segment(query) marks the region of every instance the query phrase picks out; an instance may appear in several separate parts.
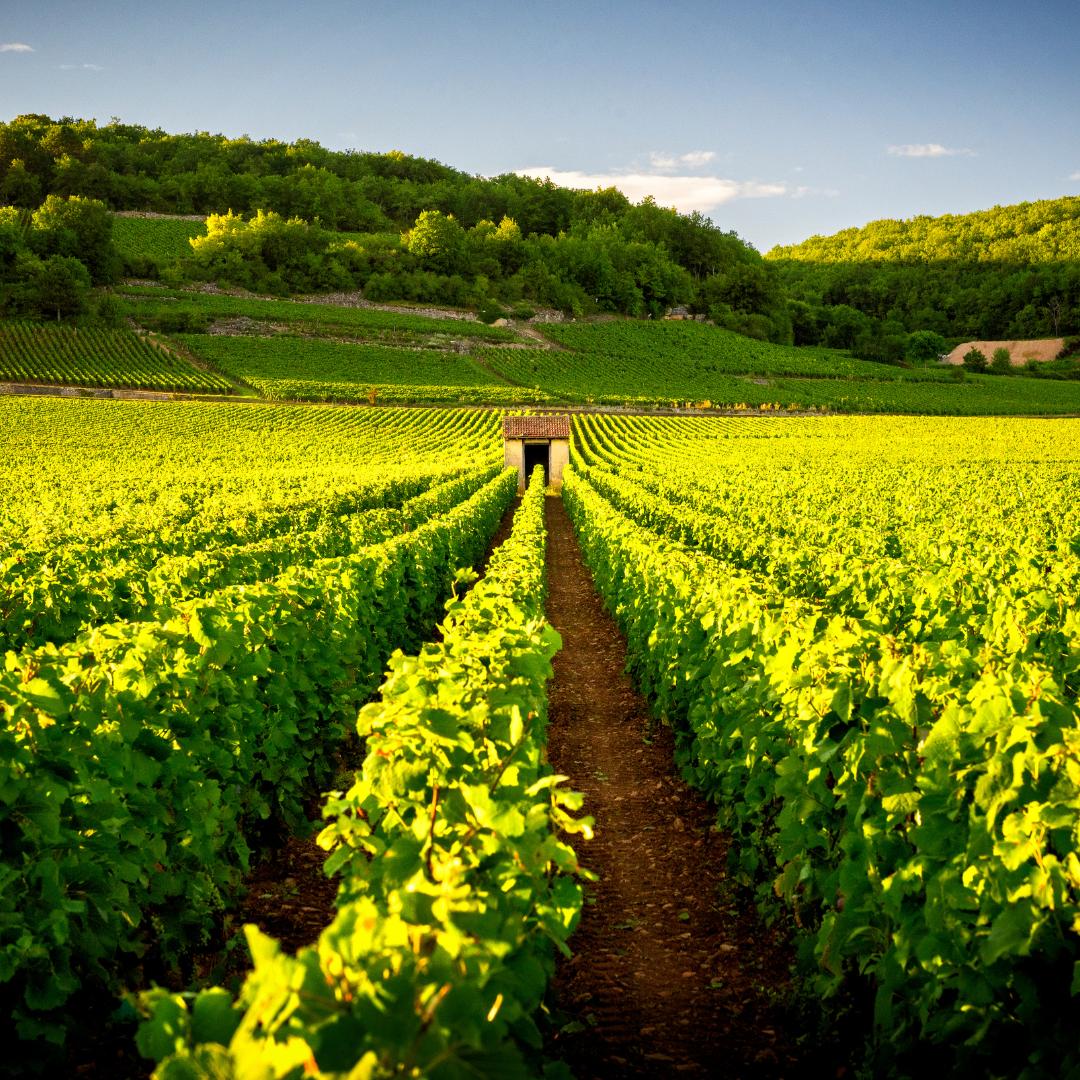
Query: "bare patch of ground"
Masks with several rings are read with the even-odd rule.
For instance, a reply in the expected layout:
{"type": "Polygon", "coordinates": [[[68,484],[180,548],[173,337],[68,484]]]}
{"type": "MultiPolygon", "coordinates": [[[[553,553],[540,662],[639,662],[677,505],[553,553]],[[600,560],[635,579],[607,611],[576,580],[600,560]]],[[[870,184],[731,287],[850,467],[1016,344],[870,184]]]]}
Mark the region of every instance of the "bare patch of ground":
{"type": "Polygon", "coordinates": [[[237,316],[226,318],[219,318],[209,325],[206,331],[208,335],[223,336],[250,336],[269,337],[288,332],[290,328],[286,325],[254,319],[246,316],[237,316]]]}
{"type": "Polygon", "coordinates": [[[540,346],[547,349],[563,351],[565,347],[548,338],[540,331],[531,326],[516,321],[511,323],[512,328],[520,335],[540,346]]]}
{"type": "Polygon", "coordinates": [[[477,321],[476,313],[460,309],[431,306],[383,303],[367,300],[359,290],[349,292],[336,292],[298,296],[293,298],[298,303],[330,305],[340,307],[383,311],[391,313],[443,319],[454,319],[470,322],[477,321]]]}
{"type": "Polygon", "coordinates": [[[981,351],[989,361],[997,348],[1005,348],[1009,350],[1011,363],[1015,366],[1020,366],[1031,360],[1042,362],[1055,360],[1064,347],[1064,337],[1043,339],[983,341],[970,341],[959,345],[948,354],[943,362],[948,364],[957,365],[961,364],[965,353],[975,348],[981,351]]]}
{"type": "Polygon", "coordinates": [[[288,334],[288,327],[281,323],[269,323],[259,319],[248,319],[248,315],[234,315],[227,319],[215,319],[206,329],[206,334],[212,334],[218,337],[272,337],[277,334],[288,334]]]}

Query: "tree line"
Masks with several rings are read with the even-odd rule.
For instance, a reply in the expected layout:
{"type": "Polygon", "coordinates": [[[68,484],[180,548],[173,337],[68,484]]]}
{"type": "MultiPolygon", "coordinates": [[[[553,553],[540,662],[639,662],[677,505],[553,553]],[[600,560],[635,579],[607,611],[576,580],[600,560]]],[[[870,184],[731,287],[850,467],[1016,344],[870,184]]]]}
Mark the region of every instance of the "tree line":
{"type": "Polygon", "coordinates": [[[331,151],[308,139],[291,143],[199,133],[178,135],[113,121],[108,124],[34,114],[0,125],[0,202],[32,212],[48,196],[90,198],[111,210],[133,209],[221,216],[226,220],[180,272],[191,274],[214,272],[227,281],[281,292],[317,288],[360,287],[380,297],[460,304],[551,305],[575,314],[603,311],[653,317],[681,304],[742,332],[779,341],[790,340],[791,326],[778,276],[755,249],[700,214],[680,214],[647,199],[635,205],[614,188],[582,192],[513,173],[486,179],[398,151],[373,153],[331,151]]]}

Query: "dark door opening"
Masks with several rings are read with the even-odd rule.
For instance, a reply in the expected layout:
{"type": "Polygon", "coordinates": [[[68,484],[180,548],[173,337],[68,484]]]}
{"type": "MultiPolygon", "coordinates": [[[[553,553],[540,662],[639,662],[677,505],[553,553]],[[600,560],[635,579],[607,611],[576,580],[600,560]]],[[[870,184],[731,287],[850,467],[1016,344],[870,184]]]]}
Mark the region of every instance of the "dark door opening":
{"type": "Polygon", "coordinates": [[[534,468],[538,465],[542,466],[544,470],[544,481],[546,485],[550,472],[550,465],[549,461],[550,443],[524,443],[524,458],[525,480],[527,485],[534,468]]]}

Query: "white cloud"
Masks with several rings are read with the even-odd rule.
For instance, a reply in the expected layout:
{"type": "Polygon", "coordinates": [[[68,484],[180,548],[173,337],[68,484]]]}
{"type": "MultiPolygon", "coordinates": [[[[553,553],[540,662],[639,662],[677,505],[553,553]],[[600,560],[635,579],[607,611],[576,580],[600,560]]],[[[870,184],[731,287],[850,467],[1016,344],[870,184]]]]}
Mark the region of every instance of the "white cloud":
{"type": "Polygon", "coordinates": [[[700,167],[712,161],[716,156],[715,152],[711,151],[703,151],[699,150],[686,153],[680,156],[680,163],[684,164],[690,167],[700,167]]]}
{"type": "Polygon", "coordinates": [[[11,42],[9,43],[0,43],[0,53],[6,52],[21,53],[29,53],[35,51],[30,45],[19,42],[11,42]]]}
{"type": "Polygon", "coordinates": [[[81,64],[62,64],[58,65],[61,70],[86,70],[99,72],[105,69],[100,65],[89,63],[83,63],[81,64]]]}
{"type": "Polygon", "coordinates": [[[715,159],[716,153],[712,151],[697,150],[678,155],[674,155],[660,151],[652,151],[649,155],[650,165],[654,168],[662,170],[671,170],[683,166],[691,168],[700,168],[715,159]]]}
{"type": "Polygon", "coordinates": [[[782,197],[796,193],[786,183],[762,183],[707,176],[663,175],[635,172],[590,173],[574,170],[562,170],[546,166],[538,166],[514,170],[519,175],[550,180],[560,186],[590,190],[615,187],[634,202],[650,195],[662,206],[672,206],[684,213],[696,211],[704,212],[736,199],[782,197]]]}
{"type": "Polygon", "coordinates": [[[1069,179],[1075,181],[1080,181],[1080,170],[1077,171],[1070,174],[1069,179]]]}
{"type": "Polygon", "coordinates": [[[914,158],[933,158],[951,156],[974,156],[974,152],[968,148],[950,148],[938,143],[928,143],[924,144],[911,144],[889,145],[886,153],[891,156],[914,158]]]}

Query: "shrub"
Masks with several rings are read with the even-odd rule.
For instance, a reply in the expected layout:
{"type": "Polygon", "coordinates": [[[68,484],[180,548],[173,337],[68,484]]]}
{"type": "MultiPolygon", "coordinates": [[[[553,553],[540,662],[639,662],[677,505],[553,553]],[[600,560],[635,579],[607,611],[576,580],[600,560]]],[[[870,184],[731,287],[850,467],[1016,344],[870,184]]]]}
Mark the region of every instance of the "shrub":
{"type": "Polygon", "coordinates": [[[969,371],[980,373],[985,373],[988,368],[988,362],[984,353],[977,348],[973,348],[963,355],[962,362],[963,368],[969,371]]]}
{"type": "Polygon", "coordinates": [[[496,301],[489,299],[479,306],[477,313],[478,320],[490,325],[500,318],[505,318],[505,313],[496,301]]]}
{"type": "Polygon", "coordinates": [[[993,351],[990,366],[991,371],[997,374],[1011,374],[1013,369],[1011,359],[1011,355],[1008,349],[1004,347],[999,347],[993,351]]]}
{"type": "Polygon", "coordinates": [[[156,330],[165,333],[202,333],[206,331],[210,321],[209,316],[201,312],[187,311],[164,312],[151,321],[153,326],[156,330]]]}
{"type": "Polygon", "coordinates": [[[913,363],[926,363],[936,361],[947,349],[944,337],[935,331],[925,330],[919,330],[908,335],[904,349],[906,358],[913,363]]]}

